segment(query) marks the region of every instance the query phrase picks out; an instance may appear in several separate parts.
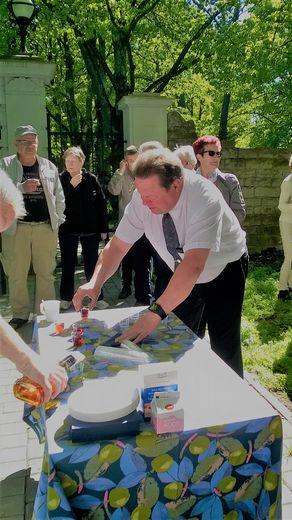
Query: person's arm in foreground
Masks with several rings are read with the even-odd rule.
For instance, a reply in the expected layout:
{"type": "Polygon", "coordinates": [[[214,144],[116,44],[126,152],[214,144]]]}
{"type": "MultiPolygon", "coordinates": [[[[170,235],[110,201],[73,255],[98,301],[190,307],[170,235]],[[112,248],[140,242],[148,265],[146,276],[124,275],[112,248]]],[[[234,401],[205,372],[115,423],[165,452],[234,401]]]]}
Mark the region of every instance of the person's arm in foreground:
{"type": "Polygon", "coordinates": [[[119,266],[121,261],[131,247],[132,245],[125,242],[114,236],[104,248],[98,259],[93,276],[89,282],[79,287],[72,300],[76,311],[81,310],[83,300],[86,296],[91,299],[90,309],[94,308],[102,287],[105,282],[115,273],[119,266]]]}
{"type": "MultiPolygon", "coordinates": [[[[209,253],[209,249],[193,249],[186,252],[183,260],[174,273],[166,289],[161,296],[157,299],[157,303],[162,307],[167,315],[178,305],[185,300],[190,293],[203,270],[209,253]]],[[[128,339],[137,342],[142,341],[151,331],[155,329],[161,320],[159,316],[153,312],[149,311],[136,321],[136,323],[127,330],[121,336],[117,338],[118,342],[128,339]]]]}
{"type": "Polygon", "coordinates": [[[55,398],[58,394],[66,388],[68,378],[65,369],[58,365],[52,367],[48,366],[48,362],[41,359],[39,355],[29,348],[21,338],[9,324],[2,318],[0,318],[0,354],[14,363],[16,367],[21,373],[35,381],[41,385],[44,391],[45,401],[47,401],[51,398],[55,398]]]}

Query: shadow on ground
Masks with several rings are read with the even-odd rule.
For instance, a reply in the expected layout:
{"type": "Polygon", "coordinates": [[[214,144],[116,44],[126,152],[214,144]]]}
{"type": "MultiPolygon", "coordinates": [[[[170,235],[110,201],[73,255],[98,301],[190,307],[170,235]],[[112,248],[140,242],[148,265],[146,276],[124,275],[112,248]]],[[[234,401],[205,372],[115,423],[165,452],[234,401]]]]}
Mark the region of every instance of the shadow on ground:
{"type": "Polygon", "coordinates": [[[10,475],[0,482],[0,518],[3,520],[31,520],[33,512],[33,506],[38,483],[37,481],[30,477],[30,468],[28,469],[23,469],[10,475]]]}
{"type": "Polygon", "coordinates": [[[292,318],[292,300],[284,302],[277,300],[275,304],[274,311],[269,314],[262,317],[257,320],[257,329],[259,333],[259,338],[261,339],[262,343],[266,343],[270,341],[275,341],[279,340],[288,329],[291,328],[292,318]]]}

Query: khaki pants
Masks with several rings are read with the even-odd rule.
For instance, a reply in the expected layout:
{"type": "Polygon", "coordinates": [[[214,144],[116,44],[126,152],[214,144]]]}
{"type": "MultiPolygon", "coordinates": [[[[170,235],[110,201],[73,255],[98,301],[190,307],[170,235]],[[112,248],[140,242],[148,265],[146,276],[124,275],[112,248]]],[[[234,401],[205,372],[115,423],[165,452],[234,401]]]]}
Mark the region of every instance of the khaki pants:
{"type": "Polygon", "coordinates": [[[40,314],[39,304],[42,299],[55,299],[54,276],[56,250],[57,246],[57,232],[52,230],[50,225],[46,223],[38,224],[22,223],[18,224],[16,234],[13,236],[2,235],[2,250],[1,259],[4,270],[8,278],[10,303],[12,308],[13,317],[27,319],[31,310],[27,286],[27,279],[31,263],[32,264],[36,279],[36,289],[34,301],[34,313],[40,314]]]}
{"type": "Polygon", "coordinates": [[[284,256],[284,261],[281,268],[279,282],[279,289],[282,290],[292,289],[292,223],[288,223],[280,221],[279,223],[280,227],[280,231],[282,240],[284,256]]]}

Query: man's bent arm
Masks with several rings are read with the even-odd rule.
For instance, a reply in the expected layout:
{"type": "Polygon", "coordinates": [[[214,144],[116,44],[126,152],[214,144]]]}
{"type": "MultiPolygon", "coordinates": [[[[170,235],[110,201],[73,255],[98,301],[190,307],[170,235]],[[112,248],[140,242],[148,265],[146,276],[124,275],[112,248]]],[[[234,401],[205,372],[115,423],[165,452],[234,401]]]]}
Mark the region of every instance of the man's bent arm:
{"type": "MultiPolygon", "coordinates": [[[[194,249],[186,252],[183,260],[174,273],[165,291],[157,300],[167,315],[189,295],[195,284],[199,276],[203,270],[209,253],[209,249],[194,249]]],[[[161,318],[156,313],[149,311],[140,317],[132,326],[116,339],[117,342],[121,342],[125,339],[129,339],[137,343],[141,341],[155,329],[159,323],[161,318]]]]}
{"type": "Polygon", "coordinates": [[[189,295],[203,270],[209,253],[209,249],[193,249],[186,252],[184,258],[175,271],[167,287],[161,296],[156,300],[167,314],[170,312],[186,299],[188,295],[189,295]]]}

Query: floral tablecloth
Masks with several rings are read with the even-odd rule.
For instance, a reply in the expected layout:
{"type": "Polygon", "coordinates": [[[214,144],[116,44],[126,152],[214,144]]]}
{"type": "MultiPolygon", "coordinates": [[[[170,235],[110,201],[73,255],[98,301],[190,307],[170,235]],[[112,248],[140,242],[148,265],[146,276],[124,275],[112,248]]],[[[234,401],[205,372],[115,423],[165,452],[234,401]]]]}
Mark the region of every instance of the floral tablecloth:
{"type": "MultiPolygon", "coordinates": [[[[206,520],[279,519],[281,507],[281,464],[282,432],[281,419],[277,416],[265,417],[248,421],[218,425],[182,433],[156,435],[149,424],[145,424],[139,435],[83,444],[71,443],[69,423],[66,413],[57,427],[45,429],[45,419],[55,413],[58,408],[66,407],[68,392],[61,396],[60,402],[50,403],[48,410],[26,408],[26,420],[35,429],[41,441],[46,439],[44,460],[34,507],[34,519],[71,519],[156,520],[188,518],[206,520]]],[[[173,316],[161,325],[141,347],[157,361],[175,360],[193,347],[194,335],[173,316]]],[[[96,362],[92,351],[130,323],[121,324],[108,331],[101,322],[89,320],[84,332],[84,344],[81,349],[87,355],[83,377],[90,378],[112,376],[122,369],[134,369],[134,364],[109,361],[96,362]]],[[[81,383],[81,375],[73,376],[70,391],[81,383]]],[[[64,339],[70,347],[71,329],[64,330],[64,339]]],[[[38,344],[35,336],[35,349],[38,344]]]]}

